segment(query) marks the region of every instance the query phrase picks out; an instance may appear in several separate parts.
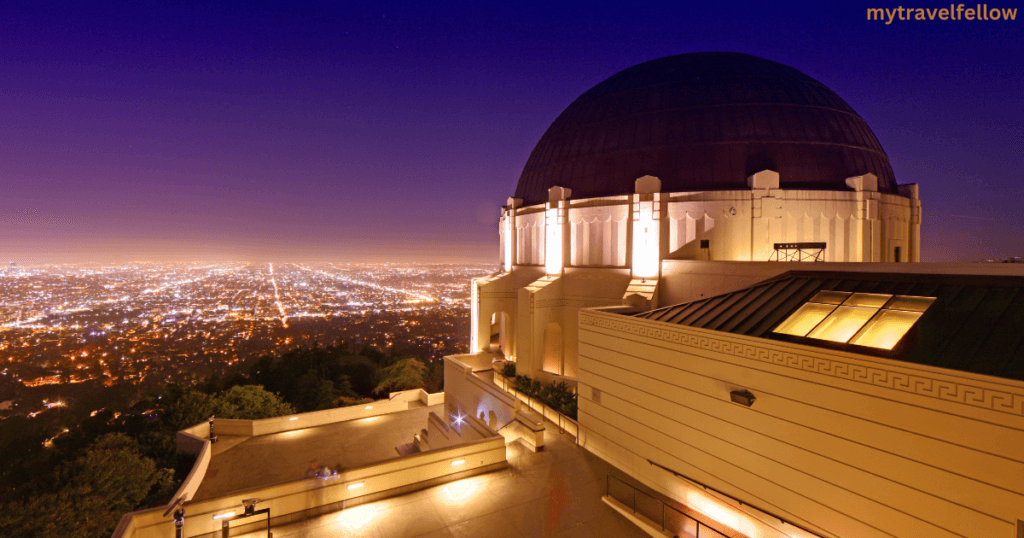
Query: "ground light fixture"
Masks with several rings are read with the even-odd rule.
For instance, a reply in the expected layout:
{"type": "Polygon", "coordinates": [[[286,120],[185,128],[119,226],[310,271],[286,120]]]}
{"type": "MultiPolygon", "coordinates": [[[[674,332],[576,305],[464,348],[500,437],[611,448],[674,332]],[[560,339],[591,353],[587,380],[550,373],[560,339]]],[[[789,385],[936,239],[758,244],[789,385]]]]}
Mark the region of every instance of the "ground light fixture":
{"type": "Polygon", "coordinates": [[[461,465],[465,463],[465,461],[464,459],[460,459],[451,462],[451,466],[457,466],[461,465]]]}
{"type": "Polygon", "coordinates": [[[347,490],[353,490],[361,488],[366,484],[364,482],[360,482],[358,483],[354,483],[347,486],[347,490]]]}
{"type": "Polygon", "coordinates": [[[371,406],[367,406],[363,409],[368,410],[374,409],[373,408],[372,404],[371,406]]]}
{"type": "Polygon", "coordinates": [[[237,514],[233,510],[232,512],[228,512],[220,514],[214,515],[213,518],[214,520],[218,520],[230,517],[232,517],[237,514]]]}
{"type": "Polygon", "coordinates": [[[292,421],[298,420],[298,417],[292,417],[287,420],[292,421]]]}

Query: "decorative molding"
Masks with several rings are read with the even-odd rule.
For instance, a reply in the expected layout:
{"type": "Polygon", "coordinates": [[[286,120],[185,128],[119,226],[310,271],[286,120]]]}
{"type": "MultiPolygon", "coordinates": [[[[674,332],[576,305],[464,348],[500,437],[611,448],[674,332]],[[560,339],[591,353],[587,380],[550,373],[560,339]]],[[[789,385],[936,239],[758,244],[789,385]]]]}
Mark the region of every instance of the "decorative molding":
{"type": "Polygon", "coordinates": [[[481,298],[496,299],[517,299],[518,295],[514,290],[509,292],[480,292],[479,295],[481,298]]]}
{"type": "Polygon", "coordinates": [[[535,307],[540,308],[567,307],[578,308],[584,308],[602,306],[616,306],[621,304],[621,301],[616,299],[585,299],[560,298],[556,299],[549,299],[537,301],[535,307]]]}
{"type": "Polygon", "coordinates": [[[718,339],[684,330],[677,326],[655,327],[620,316],[615,316],[624,319],[612,319],[586,312],[580,316],[580,324],[662,341],[726,354],[736,357],[758,361],[870,385],[1015,415],[1024,415],[1024,394],[1005,391],[931,377],[923,373],[891,370],[879,365],[859,364],[832,358],[827,358],[758,347],[747,343],[718,339]]]}

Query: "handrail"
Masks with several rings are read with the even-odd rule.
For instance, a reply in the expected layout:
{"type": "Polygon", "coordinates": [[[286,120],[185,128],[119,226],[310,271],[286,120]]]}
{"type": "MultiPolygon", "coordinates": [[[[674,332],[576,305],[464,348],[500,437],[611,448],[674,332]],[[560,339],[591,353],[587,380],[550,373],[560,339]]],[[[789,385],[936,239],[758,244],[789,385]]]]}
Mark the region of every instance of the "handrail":
{"type": "Polygon", "coordinates": [[[511,424],[516,421],[516,416],[512,416],[514,417],[494,431],[499,432],[503,429],[511,424]]]}
{"type": "Polygon", "coordinates": [[[610,493],[610,480],[614,479],[632,490],[632,504],[631,508],[634,514],[637,514],[636,503],[637,493],[643,495],[659,504],[662,508],[661,523],[661,531],[666,531],[666,509],[671,510],[686,520],[690,520],[696,523],[696,537],[700,538],[700,531],[702,527],[706,528],[722,536],[731,536],[733,533],[728,533],[705,523],[693,517],[688,515],[647,493],[610,474],[606,474],[606,496],[615,499],[610,493]]]}
{"type": "Polygon", "coordinates": [[[710,490],[721,495],[729,498],[737,502],[741,505],[746,505],[754,509],[778,520],[783,524],[787,524],[813,535],[818,535],[819,533],[811,531],[802,526],[794,523],[748,502],[743,501],[694,479],[665,466],[648,459],[647,461],[652,465],[662,469],[678,477],[686,480],[704,488],[706,490],[710,490]]]}

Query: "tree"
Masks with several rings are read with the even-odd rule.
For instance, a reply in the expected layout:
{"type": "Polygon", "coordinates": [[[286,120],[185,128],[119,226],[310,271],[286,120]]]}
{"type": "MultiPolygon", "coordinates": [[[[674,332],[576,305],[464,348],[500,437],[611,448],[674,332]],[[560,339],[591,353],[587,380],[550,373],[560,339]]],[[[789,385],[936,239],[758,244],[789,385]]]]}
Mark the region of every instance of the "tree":
{"type": "Polygon", "coordinates": [[[295,413],[293,406],[283,401],[278,394],[266,390],[260,385],[242,385],[232,387],[214,398],[222,411],[224,418],[233,418],[254,420],[279,416],[295,413]]]}
{"type": "Polygon", "coordinates": [[[426,368],[424,364],[414,357],[410,357],[401,360],[383,370],[383,379],[374,391],[378,394],[420,388],[424,386],[424,376],[426,372],[426,368]]]}
{"type": "Polygon", "coordinates": [[[164,415],[163,420],[169,429],[173,431],[178,431],[206,421],[212,414],[224,418],[231,418],[237,410],[229,404],[225,406],[225,401],[198,391],[188,391],[180,396],[169,406],[164,415]]]}
{"type": "Polygon", "coordinates": [[[58,490],[35,495],[24,501],[13,501],[0,508],[0,534],[27,538],[57,536],[76,538],[91,538],[110,535],[124,513],[134,510],[153,488],[167,490],[172,483],[174,470],[157,468],[153,460],[140,455],[138,444],[123,433],[110,433],[100,437],[81,457],[63,466],[55,474],[54,483],[61,485],[58,490]]]}
{"type": "Polygon", "coordinates": [[[296,402],[296,406],[300,412],[314,411],[336,407],[337,403],[337,396],[334,384],[330,380],[321,378],[314,370],[310,370],[298,379],[297,383],[299,391],[299,396],[296,402]]]}

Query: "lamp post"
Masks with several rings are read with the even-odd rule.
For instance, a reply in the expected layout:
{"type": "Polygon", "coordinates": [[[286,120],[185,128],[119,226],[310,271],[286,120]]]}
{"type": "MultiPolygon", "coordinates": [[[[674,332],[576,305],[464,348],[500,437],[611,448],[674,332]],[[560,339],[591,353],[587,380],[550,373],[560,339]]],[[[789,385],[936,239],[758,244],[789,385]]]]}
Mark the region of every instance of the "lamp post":
{"type": "Polygon", "coordinates": [[[183,508],[178,508],[174,513],[174,523],[176,531],[176,538],[183,538],[184,514],[185,513],[183,508]]]}
{"type": "Polygon", "coordinates": [[[162,517],[166,517],[173,512],[173,521],[175,528],[175,534],[176,538],[183,538],[183,531],[185,511],[182,504],[185,502],[185,495],[176,499],[164,513],[162,517]]]}

